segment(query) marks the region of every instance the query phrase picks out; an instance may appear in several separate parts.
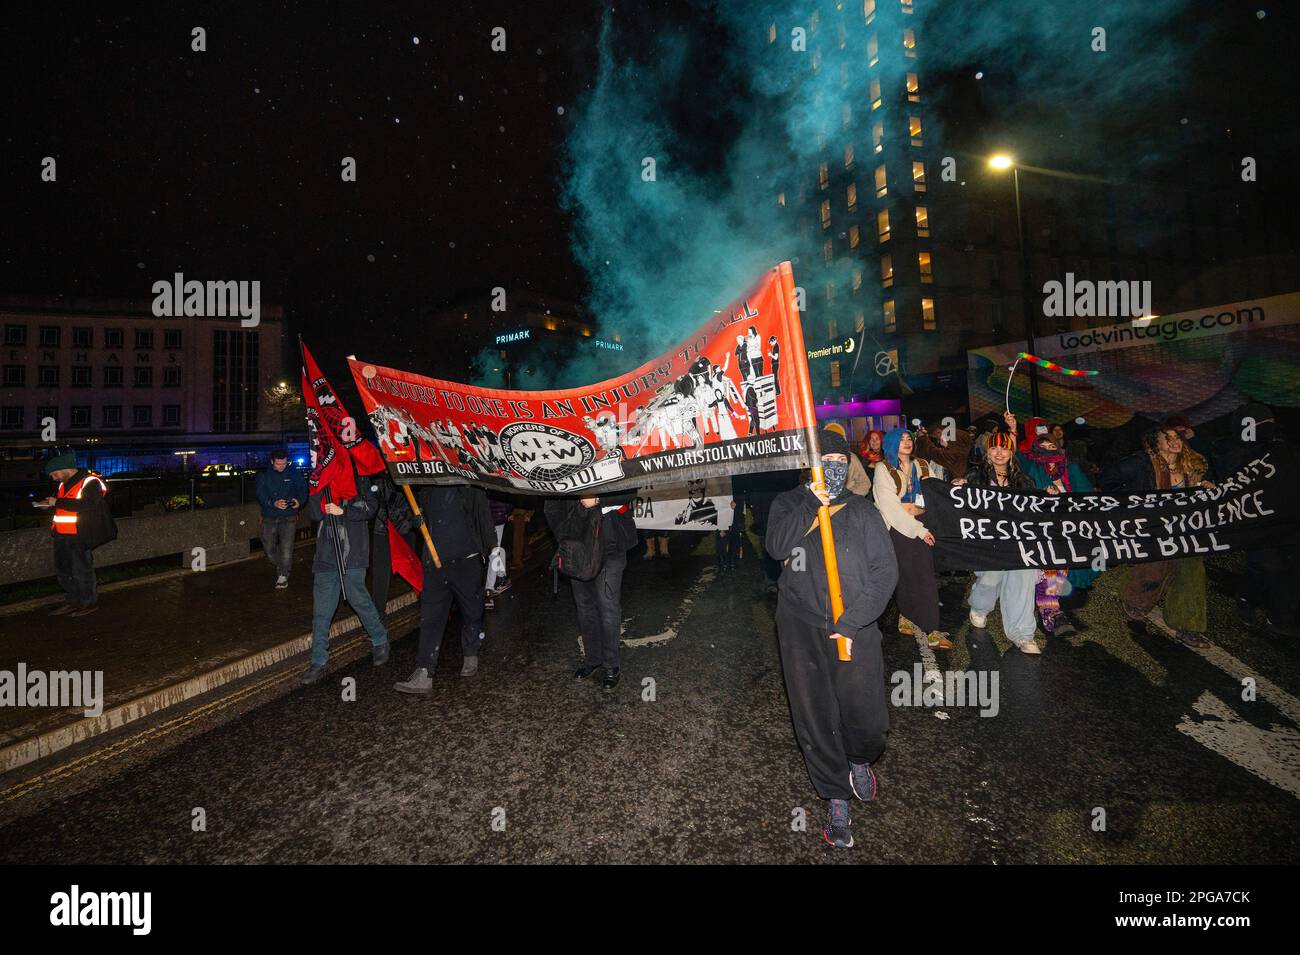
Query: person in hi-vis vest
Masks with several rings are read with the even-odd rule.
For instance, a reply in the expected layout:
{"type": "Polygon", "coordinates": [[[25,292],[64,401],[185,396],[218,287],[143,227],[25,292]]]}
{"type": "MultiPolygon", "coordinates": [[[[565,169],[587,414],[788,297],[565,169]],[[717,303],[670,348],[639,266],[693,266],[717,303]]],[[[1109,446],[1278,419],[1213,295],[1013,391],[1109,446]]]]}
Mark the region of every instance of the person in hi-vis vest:
{"type": "Polygon", "coordinates": [[[96,472],[78,467],[73,453],[54,454],[46,463],[45,472],[58,483],[56,495],[33,503],[36,507],[54,510],[51,529],[57,578],[65,594],[65,602],[50,614],[80,616],[95,612],[97,597],[92,553],[95,548],[116,538],[116,526],[105,499],[108,491],[105,479],[96,472]]]}

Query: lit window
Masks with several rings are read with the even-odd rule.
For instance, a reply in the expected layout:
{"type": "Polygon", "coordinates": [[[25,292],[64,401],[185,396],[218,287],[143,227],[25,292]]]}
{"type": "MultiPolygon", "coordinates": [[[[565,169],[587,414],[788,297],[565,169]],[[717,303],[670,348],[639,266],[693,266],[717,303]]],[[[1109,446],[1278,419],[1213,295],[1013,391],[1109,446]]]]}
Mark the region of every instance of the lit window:
{"type": "Polygon", "coordinates": [[[876,0],[864,0],[864,15],[866,24],[870,24],[874,20],[876,11],[876,0]]]}
{"type": "Polygon", "coordinates": [[[926,251],[920,251],[918,254],[918,263],[922,284],[929,284],[933,282],[931,253],[926,251]]]}
{"type": "Polygon", "coordinates": [[[852,288],[855,292],[861,288],[863,280],[862,268],[856,268],[853,270],[852,281],[852,288]]]}
{"type": "Polygon", "coordinates": [[[913,4],[913,0],[900,0],[901,4],[901,12],[906,15],[910,15],[914,13],[913,4]]]}
{"type": "Polygon", "coordinates": [[[815,51],[811,61],[811,67],[813,72],[815,73],[819,71],[821,63],[821,51],[819,49],[815,51]]]}
{"type": "Polygon", "coordinates": [[[914,161],[912,165],[913,171],[914,190],[917,192],[924,192],[926,191],[924,162],[914,161]]]}
{"type": "Polygon", "coordinates": [[[928,211],[926,207],[922,206],[917,206],[915,210],[917,233],[918,237],[929,237],[928,211]]]}
{"type": "Polygon", "coordinates": [[[820,220],[822,229],[828,229],[831,223],[830,208],[830,201],[827,199],[822,201],[820,208],[820,220]]]}
{"type": "Polygon", "coordinates": [[[820,11],[814,11],[811,15],[809,23],[809,33],[816,33],[820,22],[820,11]]]}
{"type": "Polygon", "coordinates": [[[828,265],[832,264],[834,260],[833,241],[828,238],[823,242],[823,254],[825,263],[828,265]]]}
{"type": "Polygon", "coordinates": [[[912,116],[909,119],[909,134],[911,138],[911,145],[917,147],[922,146],[922,130],[920,117],[912,116]]]}
{"type": "Polygon", "coordinates": [[[842,105],[842,127],[847,128],[851,125],[852,119],[851,105],[847,102],[842,105]]]}
{"type": "Polygon", "coordinates": [[[891,255],[883,255],[880,260],[882,287],[892,287],[894,278],[892,259],[891,255]]]}
{"type": "Polygon", "coordinates": [[[865,329],[865,313],[861,311],[857,311],[855,319],[855,333],[862,333],[865,329]]]}
{"type": "Polygon", "coordinates": [[[872,135],[873,149],[875,153],[881,153],[883,149],[883,130],[884,132],[883,122],[878,122],[873,126],[872,135]]]}
{"type": "Polygon", "coordinates": [[[835,286],[833,282],[827,282],[824,287],[825,297],[827,303],[830,303],[834,301],[835,286]]]}
{"type": "Polygon", "coordinates": [[[867,56],[869,68],[877,65],[879,60],[878,51],[878,40],[876,35],[872,35],[868,40],[867,45],[867,56]]]}
{"type": "Polygon", "coordinates": [[[847,39],[847,35],[843,24],[838,25],[837,40],[839,48],[843,49],[846,45],[847,39]]]}
{"type": "Polygon", "coordinates": [[[878,240],[882,243],[890,239],[891,233],[889,214],[887,210],[882,210],[877,213],[878,240]]]}
{"type": "Polygon", "coordinates": [[[848,62],[842,62],[840,69],[840,83],[842,87],[848,86],[849,76],[848,62]]]}
{"type": "Polygon", "coordinates": [[[777,27],[775,23],[772,23],[769,28],[769,43],[775,43],[777,36],[777,27]]]}
{"type": "Polygon", "coordinates": [[[831,387],[840,387],[841,381],[840,362],[837,360],[830,363],[830,381],[831,387]]]}
{"type": "Polygon", "coordinates": [[[779,206],[784,207],[786,206],[786,197],[784,192],[778,193],[777,201],[779,206]]]}
{"type": "Polygon", "coordinates": [[[869,90],[869,97],[872,110],[879,108],[882,104],[881,91],[881,85],[879,79],[874,79],[870,81],[869,90]]]}
{"type": "Polygon", "coordinates": [[[857,192],[855,183],[850,183],[846,189],[846,202],[848,211],[855,211],[857,206],[857,192]]]}
{"type": "Polygon", "coordinates": [[[906,83],[907,97],[909,102],[920,102],[919,91],[919,82],[917,73],[906,73],[906,83]]]}
{"type": "Polygon", "coordinates": [[[883,164],[875,169],[874,179],[877,198],[883,197],[887,194],[886,172],[886,168],[883,164]]]}
{"type": "Polygon", "coordinates": [[[854,151],[852,143],[845,145],[844,154],[844,163],[845,169],[852,169],[854,164],[854,151]]]}
{"type": "Polygon", "coordinates": [[[910,58],[916,58],[916,44],[915,31],[911,28],[904,29],[903,37],[904,55],[910,58]]]}
{"type": "Polygon", "coordinates": [[[828,337],[832,339],[838,337],[838,325],[836,319],[830,319],[828,322],[828,337]]]}
{"type": "Polygon", "coordinates": [[[884,329],[887,333],[896,331],[897,324],[896,319],[895,304],[893,300],[887,300],[883,302],[883,315],[884,329]]]}
{"type": "Polygon", "coordinates": [[[860,234],[859,227],[855,224],[850,227],[849,233],[850,245],[851,248],[857,248],[860,241],[860,234]]]}
{"type": "Polygon", "coordinates": [[[936,321],[934,301],[932,298],[921,298],[922,308],[923,330],[928,331],[932,331],[936,329],[936,321]]]}
{"type": "Polygon", "coordinates": [[[823,189],[827,188],[829,181],[829,173],[828,164],[824,162],[819,165],[819,172],[818,176],[819,188],[823,189]]]}

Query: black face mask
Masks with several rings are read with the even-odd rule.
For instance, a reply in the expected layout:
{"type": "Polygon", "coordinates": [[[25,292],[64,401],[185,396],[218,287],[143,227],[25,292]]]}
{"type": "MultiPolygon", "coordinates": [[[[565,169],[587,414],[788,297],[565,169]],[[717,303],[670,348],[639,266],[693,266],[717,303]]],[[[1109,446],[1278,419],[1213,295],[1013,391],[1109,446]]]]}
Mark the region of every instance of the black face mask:
{"type": "Polygon", "coordinates": [[[823,461],[824,480],[828,494],[833,499],[837,498],[844,492],[849,468],[849,462],[827,462],[823,461]]]}

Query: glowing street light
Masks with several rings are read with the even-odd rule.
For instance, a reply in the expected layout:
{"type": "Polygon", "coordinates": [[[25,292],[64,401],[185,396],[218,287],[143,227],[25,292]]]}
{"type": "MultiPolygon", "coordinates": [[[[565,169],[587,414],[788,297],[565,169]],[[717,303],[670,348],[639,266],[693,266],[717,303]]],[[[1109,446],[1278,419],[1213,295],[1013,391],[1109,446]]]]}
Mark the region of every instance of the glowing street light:
{"type": "MultiPolygon", "coordinates": [[[[1000,153],[992,156],[987,160],[989,168],[1000,173],[1011,169],[1013,182],[1018,243],[1021,263],[1022,299],[1024,311],[1024,320],[1028,350],[1032,353],[1035,346],[1035,329],[1034,314],[1030,302],[1030,263],[1025,238],[1025,233],[1021,207],[1019,179],[1019,167],[1011,154],[1000,153]]],[[[1040,400],[1037,373],[1037,367],[1031,364],[1030,369],[1030,393],[1032,414],[1036,416],[1040,414],[1040,400]]]]}

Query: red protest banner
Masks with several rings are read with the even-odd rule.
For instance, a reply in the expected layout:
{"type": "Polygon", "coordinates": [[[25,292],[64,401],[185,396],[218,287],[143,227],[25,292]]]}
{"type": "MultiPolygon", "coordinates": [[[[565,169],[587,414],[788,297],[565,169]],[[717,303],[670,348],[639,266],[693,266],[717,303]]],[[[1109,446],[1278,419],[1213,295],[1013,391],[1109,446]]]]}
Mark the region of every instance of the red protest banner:
{"type": "Polygon", "coordinates": [[[352,359],[350,366],[392,477],[400,483],[471,483],[525,493],[572,494],[592,488],[601,492],[630,488],[653,475],[659,482],[809,466],[816,451],[806,363],[789,262],[768,271],[748,293],[718,313],[678,347],[621,376],[587,386],[535,392],[492,389],[431,378],[352,359]]]}

